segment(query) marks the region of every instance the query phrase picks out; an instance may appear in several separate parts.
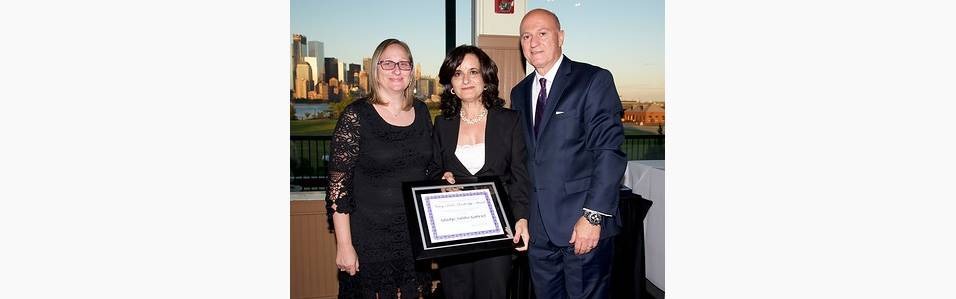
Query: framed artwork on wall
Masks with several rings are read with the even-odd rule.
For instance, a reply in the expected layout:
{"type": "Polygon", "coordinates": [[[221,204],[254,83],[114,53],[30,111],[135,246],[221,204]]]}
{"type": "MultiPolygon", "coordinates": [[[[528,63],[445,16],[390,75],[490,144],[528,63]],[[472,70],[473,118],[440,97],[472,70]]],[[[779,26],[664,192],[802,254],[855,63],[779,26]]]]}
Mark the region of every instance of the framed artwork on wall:
{"type": "Polygon", "coordinates": [[[513,14],[514,12],[514,0],[495,0],[495,13],[502,14],[513,14]]]}

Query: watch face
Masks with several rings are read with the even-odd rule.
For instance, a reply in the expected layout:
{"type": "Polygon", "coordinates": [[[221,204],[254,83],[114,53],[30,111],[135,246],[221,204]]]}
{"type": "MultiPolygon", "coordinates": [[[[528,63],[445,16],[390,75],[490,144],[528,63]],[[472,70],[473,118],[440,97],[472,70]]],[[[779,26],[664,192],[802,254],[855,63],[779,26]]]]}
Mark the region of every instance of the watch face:
{"type": "Polygon", "coordinates": [[[601,216],[599,214],[595,213],[589,213],[586,218],[590,223],[595,225],[600,224],[601,220],[601,216]]]}

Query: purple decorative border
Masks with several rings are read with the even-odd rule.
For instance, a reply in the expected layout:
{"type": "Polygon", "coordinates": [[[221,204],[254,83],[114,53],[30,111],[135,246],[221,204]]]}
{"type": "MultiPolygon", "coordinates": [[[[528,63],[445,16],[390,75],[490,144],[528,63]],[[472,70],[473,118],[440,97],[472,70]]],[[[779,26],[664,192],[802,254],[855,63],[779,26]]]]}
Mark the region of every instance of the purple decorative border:
{"type": "Polygon", "coordinates": [[[497,213],[495,213],[494,206],[491,198],[490,197],[490,191],[485,189],[481,190],[459,191],[465,193],[463,194],[457,192],[454,194],[443,194],[432,197],[423,198],[429,221],[433,225],[429,227],[430,235],[434,237],[433,242],[438,242],[461,237],[466,237],[478,236],[494,232],[503,231],[500,224],[497,213]],[[484,195],[489,211],[494,216],[492,219],[496,229],[483,231],[456,234],[441,236],[437,235],[436,229],[434,227],[435,222],[433,214],[431,210],[431,205],[429,202],[432,198],[437,199],[467,196],[471,196],[474,195],[484,195]]]}

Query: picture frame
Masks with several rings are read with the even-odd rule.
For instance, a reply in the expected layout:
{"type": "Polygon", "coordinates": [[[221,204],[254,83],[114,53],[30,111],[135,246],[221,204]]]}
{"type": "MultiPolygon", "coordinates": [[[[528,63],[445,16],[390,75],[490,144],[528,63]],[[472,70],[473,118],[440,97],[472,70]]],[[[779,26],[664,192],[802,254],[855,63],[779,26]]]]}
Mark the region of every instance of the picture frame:
{"type": "Polygon", "coordinates": [[[510,204],[510,199],[499,177],[464,177],[456,179],[456,184],[450,184],[443,180],[404,182],[403,187],[406,213],[413,253],[416,260],[424,260],[498,250],[514,249],[514,225],[515,221],[510,204]]]}

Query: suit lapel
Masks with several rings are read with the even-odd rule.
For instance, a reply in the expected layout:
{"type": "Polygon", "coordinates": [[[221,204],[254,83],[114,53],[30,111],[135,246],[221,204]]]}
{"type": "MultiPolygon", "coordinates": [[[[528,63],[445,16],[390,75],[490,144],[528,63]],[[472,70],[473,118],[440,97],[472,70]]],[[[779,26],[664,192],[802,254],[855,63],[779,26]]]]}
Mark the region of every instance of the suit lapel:
{"type": "Polygon", "coordinates": [[[523,127],[526,138],[528,147],[533,151],[535,147],[535,139],[533,129],[533,122],[532,124],[533,112],[530,108],[531,106],[531,94],[530,92],[534,75],[533,73],[528,76],[515,87],[517,91],[513,94],[517,95],[517,99],[513,98],[513,105],[519,105],[517,110],[522,114],[522,118],[524,123],[523,127]]]}
{"type": "Polygon", "coordinates": [[[459,138],[460,132],[460,118],[456,116],[451,120],[449,121],[448,132],[449,136],[445,142],[445,147],[451,149],[451,155],[453,159],[456,163],[454,167],[458,168],[459,171],[468,172],[467,169],[460,160],[455,153],[457,149],[457,142],[459,138]]]}
{"type": "Polygon", "coordinates": [[[547,125],[554,114],[558,103],[562,97],[565,90],[569,84],[572,65],[574,62],[570,61],[566,56],[564,60],[557,71],[553,84],[547,97],[545,108],[543,113],[538,136],[541,136],[547,129],[547,125]]]}
{"type": "Polygon", "coordinates": [[[492,160],[491,159],[491,154],[490,149],[497,145],[497,135],[496,133],[498,129],[495,125],[499,122],[497,119],[497,112],[493,109],[489,109],[486,121],[486,126],[484,132],[484,162],[482,166],[474,175],[477,176],[485,171],[489,165],[488,161],[492,160]]]}

